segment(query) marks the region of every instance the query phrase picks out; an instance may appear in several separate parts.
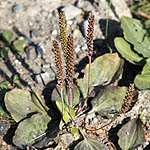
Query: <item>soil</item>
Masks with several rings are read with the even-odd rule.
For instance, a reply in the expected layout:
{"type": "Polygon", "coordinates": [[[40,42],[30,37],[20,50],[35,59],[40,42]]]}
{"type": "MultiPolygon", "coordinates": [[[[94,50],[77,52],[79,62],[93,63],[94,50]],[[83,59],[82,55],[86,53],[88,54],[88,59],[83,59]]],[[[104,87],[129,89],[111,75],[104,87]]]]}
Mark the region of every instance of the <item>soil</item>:
{"type": "MultiPolygon", "coordinates": [[[[21,75],[17,83],[22,89],[32,90],[39,93],[39,94],[43,94],[46,98],[49,98],[48,91],[49,93],[49,83],[56,79],[55,65],[54,60],[54,55],[52,43],[52,40],[55,39],[59,40],[59,11],[62,9],[66,10],[67,22],[67,28],[68,32],[72,32],[74,37],[75,47],[75,77],[77,77],[84,66],[87,62],[87,50],[86,39],[87,19],[90,11],[95,15],[94,54],[95,52],[94,56],[97,57],[105,53],[109,52],[105,42],[105,37],[106,21],[108,14],[109,2],[106,0],[95,0],[91,1],[75,0],[42,0],[44,1],[36,0],[0,0],[0,31],[3,31],[5,29],[11,29],[14,33],[13,39],[25,39],[27,43],[24,52],[17,54],[9,51],[8,58],[4,59],[0,58],[0,82],[7,80],[12,81],[12,76],[16,74],[21,75]],[[67,6],[72,6],[72,8],[67,6]]],[[[114,37],[122,35],[122,31],[120,27],[120,22],[121,16],[127,16],[131,17],[130,12],[125,0],[120,1],[116,0],[112,0],[112,6],[110,10],[109,16],[108,41],[113,50],[116,51],[114,45],[113,41],[114,37]]],[[[126,61],[125,70],[122,79],[119,83],[122,86],[129,86],[129,83],[132,83],[135,75],[136,68],[127,62],[126,61]],[[130,67],[132,75],[129,77],[125,77],[129,74],[128,70],[130,67]]],[[[6,140],[5,140],[3,136],[0,136],[0,150],[20,150],[6,140]]],[[[125,118],[130,116],[131,118],[135,117],[134,111],[138,110],[141,105],[148,105],[150,102],[146,103],[142,100],[138,102],[136,110],[134,110],[129,113],[125,114],[119,121],[121,121],[125,118]]],[[[112,126],[116,127],[118,123],[114,123],[112,126]]],[[[150,92],[147,91],[146,95],[150,96],[150,92]]],[[[149,139],[147,139],[144,148],[148,143],[149,139]]],[[[143,146],[137,150],[144,150],[143,146]]],[[[47,150],[51,150],[53,148],[47,148],[47,150]]],[[[70,134],[66,136],[70,138],[70,134]]],[[[90,119],[93,116],[89,116],[90,119]]],[[[67,137],[63,137],[64,140],[67,137]]],[[[148,111],[145,115],[147,115],[148,111]]],[[[140,112],[136,113],[139,114],[140,112]]]]}

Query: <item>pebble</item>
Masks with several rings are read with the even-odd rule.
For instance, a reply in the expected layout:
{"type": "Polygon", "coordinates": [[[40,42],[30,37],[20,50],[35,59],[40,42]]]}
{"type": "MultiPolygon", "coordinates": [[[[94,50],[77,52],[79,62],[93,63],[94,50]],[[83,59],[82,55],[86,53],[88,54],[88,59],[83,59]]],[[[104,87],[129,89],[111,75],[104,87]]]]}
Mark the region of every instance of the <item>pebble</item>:
{"type": "Polygon", "coordinates": [[[17,58],[14,62],[14,64],[19,65],[21,65],[21,63],[17,58]]]}
{"type": "Polygon", "coordinates": [[[73,135],[70,133],[66,133],[68,134],[64,134],[60,136],[60,139],[63,144],[64,148],[66,148],[72,143],[74,139],[73,140],[73,135]]]}
{"type": "Polygon", "coordinates": [[[61,9],[65,12],[66,20],[70,20],[74,18],[82,13],[82,10],[81,9],[76,7],[72,5],[68,5],[66,6],[63,7],[65,8],[61,9]]]}
{"type": "Polygon", "coordinates": [[[71,20],[69,20],[65,23],[68,25],[72,25],[73,23],[73,21],[71,20]]]}
{"type": "Polygon", "coordinates": [[[12,12],[17,13],[19,13],[21,10],[22,6],[20,4],[16,4],[12,6],[12,12]]]}
{"type": "Polygon", "coordinates": [[[42,82],[45,86],[50,80],[50,76],[49,73],[45,72],[46,73],[42,73],[35,76],[35,80],[39,83],[42,84],[42,82]]]}
{"type": "MultiPolygon", "coordinates": [[[[83,38],[82,34],[79,29],[75,29],[73,32],[73,35],[75,39],[78,38],[83,38]]],[[[78,43],[78,45],[79,45],[79,44],[78,43]]]]}
{"type": "Polygon", "coordinates": [[[53,35],[57,35],[58,34],[57,30],[54,30],[50,33],[53,35]]]}
{"type": "Polygon", "coordinates": [[[30,33],[31,38],[37,37],[36,38],[39,36],[39,32],[36,30],[31,30],[30,33]]]}
{"type": "Polygon", "coordinates": [[[81,29],[83,33],[84,37],[87,37],[87,33],[88,25],[88,20],[86,20],[82,22],[81,25],[81,29]]]}
{"type": "Polygon", "coordinates": [[[27,57],[29,60],[33,60],[37,57],[36,54],[35,48],[32,46],[28,46],[26,49],[27,53],[27,57]]]}
{"type": "Polygon", "coordinates": [[[42,57],[44,53],[45,55],[45,50],[42,44],[40,42],[38,45],[37,43],[36,49],[39,55],[38,54],[38,58],[41,54],[42,57]]]}
{"type": "Polygon", "coordinates": [[[50,68],[50,64],[42,64],[42,67],[45,68],[50,68]]]}

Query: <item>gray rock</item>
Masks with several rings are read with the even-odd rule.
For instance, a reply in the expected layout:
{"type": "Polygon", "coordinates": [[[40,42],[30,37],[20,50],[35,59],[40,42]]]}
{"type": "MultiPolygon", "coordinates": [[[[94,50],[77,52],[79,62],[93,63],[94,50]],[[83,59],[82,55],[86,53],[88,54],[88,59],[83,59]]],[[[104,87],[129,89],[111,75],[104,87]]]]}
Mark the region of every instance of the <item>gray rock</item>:
{"type": "Polygon", "coordinates": [[[27,59],[32,60],[33,60],[37,57],[36,54],[35,48],[32,46],[30,46],[26,48],[27,54],[27,59]]]}
{"type": "Polygon", "coordinates": [[[74,139],[72,134],[70,133],[66,133],[68,134],[64,134],[60,136],[60,139],[62,143],[64,148],[66,148],[73,142],[73,138],[74,139]]]}
{"type": "Polygon", "coordinates": [[[37,43],[36,49],[39,55],[37,56],[41,55],[42,57],[44,53],[45,55],[45,50],[42,44],[40,42],[38,45],[37,43]]]}
{"type": "Polygon", "coordinates": [[[12,12],[17,13],[19,13],[21,10],[22,6],[20,4],[16,4],[12,6],[12,12]]]}
{"type": "Polygon", "coordinates": [[[49,73],[45,72],[46,73],[42,73],[35,76],[35,79],[38,83],[46,85],[50,80],[50,77],[49,73]]]}
{"type": "Polygon", "coordinates": [[[70,20],[74,18],[82,13],[82,10],[72,5],[68,5],[66,6],[63,7],[65,8],[61,9],[65,12],[66,20],[70,20]]]}
{"type": "Polygon", "coordinates": [[[39,32],[36,30],[31,30],[30,33],[31,38],[36,37],[36,39],[39,35],[39,32]]]}

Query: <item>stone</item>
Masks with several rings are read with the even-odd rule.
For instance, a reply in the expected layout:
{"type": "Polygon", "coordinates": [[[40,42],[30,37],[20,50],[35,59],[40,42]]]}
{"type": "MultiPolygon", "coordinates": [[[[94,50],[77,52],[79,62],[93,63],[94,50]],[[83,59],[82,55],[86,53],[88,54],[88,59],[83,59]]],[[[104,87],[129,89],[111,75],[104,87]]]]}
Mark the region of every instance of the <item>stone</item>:
{"type": "Polygon", "coordinates": [[[22,6],[20,4],[16,4],[12,6],[12,12],[17,13],[19,13],[21,10],[22,6]]]}
{"type": "Polygon", "coordinates": [[[32,60],[34,60],[37,56],[35,49],[33,46],[28,46],[26,49],[27,55],[27,59],[32,60]]]}
{"type": "Polygon", "coordinates": [[[79,8],[72,5],[66,5],[68,6],[63,6],[65,7],[61,9],[65,12],[66,20],[70,20],[76,17],[77,16],[79,16],[82,12],[83,11],[79,8]]]}
{"type": "Polygon", "coordinates": [[[45,55],[45,50],[42,44],[40,43],[39,42],[36,46],[37,53],[40,54],[37,56],[41,55],[39,56],[43,56],[44,53],[45,55]]]}
{"type": "Polygon", "coordinates": [[[87,37],[88,24],[88,20],[86,20],[82,22],[81,25],[81,29],[84,36],[85,37],[87,37]]]}
{"type": "Polygon", "coordinates": [[[35,79],[38,83],[46,85],[50,80],[50,77],[49,73],[45,72],[46,73],[42,73],[35,76],[35,79]]]}
{"type": "Polygon", "coordinates": [[[67,133],[62,135],[61,134],[60,139],[64,147],[65,148],[66,148],[73,142],[73,138],[74,139],[72,134],[71,133],[67,133]]]}

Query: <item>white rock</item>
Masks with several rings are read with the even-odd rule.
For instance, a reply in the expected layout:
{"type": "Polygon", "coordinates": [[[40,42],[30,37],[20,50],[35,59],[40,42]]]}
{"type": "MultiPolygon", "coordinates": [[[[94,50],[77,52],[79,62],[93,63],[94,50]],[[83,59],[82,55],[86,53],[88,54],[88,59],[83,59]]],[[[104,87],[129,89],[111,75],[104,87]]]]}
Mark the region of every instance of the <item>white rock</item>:
{"type": "Polygon", "coordinates": [[[62,10],[65,12],[66,20],[70,20],[74,18],[82,13],[82,10],[72,5],[69,5],[65,6],[62,10]]]}

